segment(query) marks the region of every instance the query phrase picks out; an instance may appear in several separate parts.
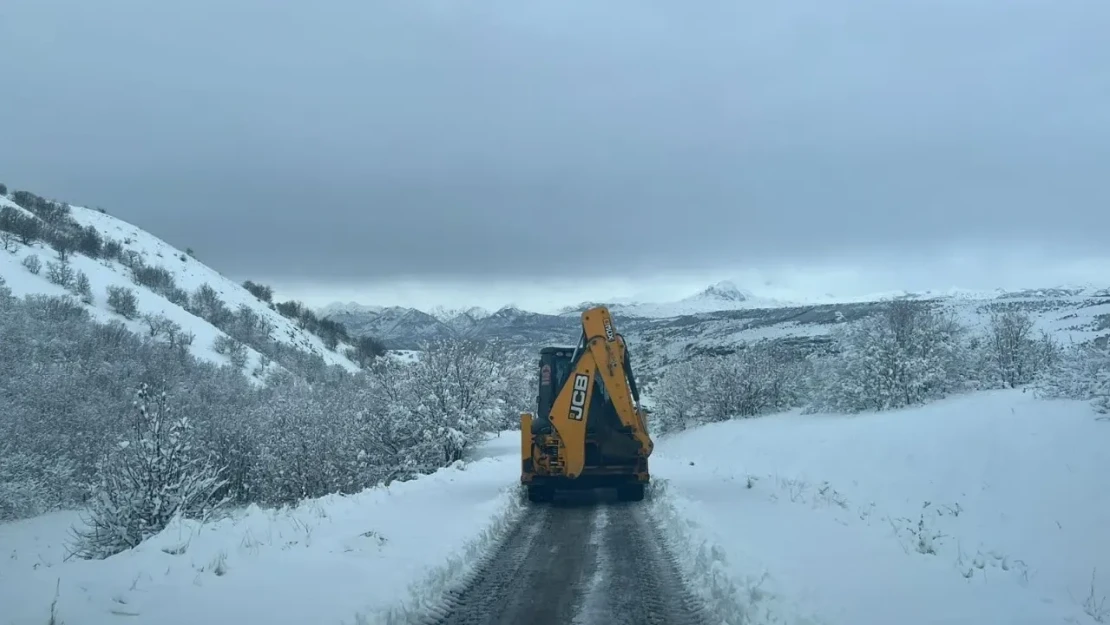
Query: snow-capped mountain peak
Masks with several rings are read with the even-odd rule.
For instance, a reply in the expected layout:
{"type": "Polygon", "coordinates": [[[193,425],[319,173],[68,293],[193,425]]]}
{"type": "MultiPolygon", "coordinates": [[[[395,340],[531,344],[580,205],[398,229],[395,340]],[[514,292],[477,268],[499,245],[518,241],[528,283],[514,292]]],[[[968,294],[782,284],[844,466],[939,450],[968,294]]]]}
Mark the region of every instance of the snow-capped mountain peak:
{"type": "Polygon", "coordinates": [[[354,301],[348,302],[334,302],[318,309],[318,313],[321,317],[325,317],[339,313],[381,313],[386,307],[378,305],[368,305],[359,303],[354,301]]]}
{"type": "Polygon", "coordinates": [[[700,292],[684,300],[685,301],[697,301],[712,300],[724,302],[744,302],[750,300],[753,296],[751,292],[742,290],[733,282],[729,280],[724,280],[711,285],[700,292]]]}
{"type": "Polygon", "coordinates": [[[457,308],[449,308],[441,305],[433,308],[427,312],[437,319],[446,323],[478,321],[490,316],[491,312],[481,307],[476,306],[457,308]]]}

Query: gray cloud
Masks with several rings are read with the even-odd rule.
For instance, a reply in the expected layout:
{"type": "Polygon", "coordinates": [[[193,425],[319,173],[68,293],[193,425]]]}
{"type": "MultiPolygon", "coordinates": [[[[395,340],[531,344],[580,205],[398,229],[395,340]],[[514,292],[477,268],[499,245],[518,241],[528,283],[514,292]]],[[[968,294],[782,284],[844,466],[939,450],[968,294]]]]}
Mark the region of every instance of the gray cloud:
{"type": "Polygon", "coordinates": [[[235,275],[310,279],[621,274],[896,253],[960,241],[1018,246],[1034,242],[1082,254],[1104,248],[1110,213],[1110,5],[1094,0],[1065,3],[979,0],[746,3],[580,2],[383,3],[342,0],[321,3],[250,0],[202,0],[174,5],[141,1],[7,0],[0,10],[0,177],[13,186],[105,207],[235,275]]]}

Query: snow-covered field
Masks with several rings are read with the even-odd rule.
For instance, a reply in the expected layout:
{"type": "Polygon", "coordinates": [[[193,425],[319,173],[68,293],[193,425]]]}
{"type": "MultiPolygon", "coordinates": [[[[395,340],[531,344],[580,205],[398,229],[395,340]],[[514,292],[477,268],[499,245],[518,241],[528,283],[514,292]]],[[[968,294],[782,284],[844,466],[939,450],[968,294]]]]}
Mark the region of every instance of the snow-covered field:
{"type": "Polygon", "coordinates": [[[175,524],[137,548],[101,561],[64,560],[68,530],[80,517],[69,511],[0,525],[0,625],[41,625],[49,623],[54,597],[57,622],[72,625],[118,624],[195,625],[202,623],[252,623],[283,624],[330,623],[385,622],[385,612],[436,601],[444,585],[463,576],[483,550],[522,509],[518,493],[519,433],[507,432],[484,443],[470,461],[409,482],[368,490],[351,497],[333,496],[309,501],[291,510],[264,510],[252,507],[209,525],[175,524]]]}
{"type": "MultiPolygon", "coordinates": [[[[647,504],[670,537],[693,585],[730,624],[920,625],[997,623],[1094,625],[1110,621],[1110,494],[1104,483],[1110,472],[1110,425],[1083,401],[1042,401],[1020,391],[991,391],[956,397],[913,409],[850,416],[789,414],[713,424],[659,439],[651,464],[655,482],[647,504]]],[[[509,431],[484,443],[469,461],[411,482],[304,502],[292,510],[245,509],[212,524],[176,523],[136,549],[99,561],[64,561],[67,530],[79,518],[68,511],[0,525],[0,625],[39,625],[51,621],[72,624],[319,623],[388,623],[387,613],[438,603],[446,586],[461,579],[523,510],[517,489],[519,433],[509,431]]]]}
{"type": "Polygon", "coordinates": [[[680,554],[700,590],[737,623],[819,623],[851,625],[1110,623],[1110,493],[1105,484],[1110,471],[1110,423],[1098,420],[1087,402],[1038,400],[1019,391],[998,391],[958,397],[914,409],[853,416],[791,414],[705,426],[659,440],[652,463],[656,483],[651,506],[683,549],[680,554]]]}

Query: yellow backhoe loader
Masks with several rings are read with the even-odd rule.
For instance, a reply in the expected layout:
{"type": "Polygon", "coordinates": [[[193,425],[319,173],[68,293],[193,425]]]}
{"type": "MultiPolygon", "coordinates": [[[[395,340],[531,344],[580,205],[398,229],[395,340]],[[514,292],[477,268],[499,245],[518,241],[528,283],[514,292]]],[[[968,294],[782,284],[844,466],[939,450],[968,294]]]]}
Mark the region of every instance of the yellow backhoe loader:
{"type": "Polygon", "coordinates": [[[546,347],[540,350],[540,374],[536,413],[524,412],[521,416],[522,469],[521,482],[527,487],[530,501],[550,501],[557,491],[615,487],[621,500],[642,500],[649,478],[648,459],[653,449],[630,360],[630,355],[623,337],[615,331],[609,310],[602,305],[585,311],[581,316],[583,330],[577,347],[546,347]]]}

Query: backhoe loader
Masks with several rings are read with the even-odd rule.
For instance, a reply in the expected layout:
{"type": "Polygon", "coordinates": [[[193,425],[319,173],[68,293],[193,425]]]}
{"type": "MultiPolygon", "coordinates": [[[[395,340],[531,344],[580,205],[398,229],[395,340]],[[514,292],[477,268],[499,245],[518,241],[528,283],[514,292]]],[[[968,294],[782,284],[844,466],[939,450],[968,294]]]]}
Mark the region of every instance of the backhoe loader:
{"type": "Polygon", "coordinates": [[[604,305],[585,310],[581,315],[582,331],[577,347],[545,347],[540,350],[540,372],[536,413],[521,413],[522,481],[532,502],[550,501],[557,491],[615,487],[620,500],[643,500],[645,484],[649,481],[648,459],[653,449],[630,360],[630,355],[623,337],[615,331],[609,310],[604,305]]]}

